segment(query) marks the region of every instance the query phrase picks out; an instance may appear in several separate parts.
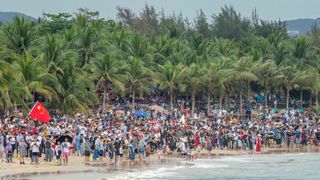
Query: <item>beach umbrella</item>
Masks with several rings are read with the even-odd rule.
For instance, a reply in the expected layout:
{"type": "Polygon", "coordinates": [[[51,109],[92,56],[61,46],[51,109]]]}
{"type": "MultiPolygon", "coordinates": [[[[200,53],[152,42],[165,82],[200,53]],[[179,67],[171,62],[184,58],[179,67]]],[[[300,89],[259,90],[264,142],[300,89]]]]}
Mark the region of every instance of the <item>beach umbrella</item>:
{"type": "Polygon", "coordinates": [[[163,107],[156,105],[151,106],[149,108],[150,110],[154,110],[156,112],[165,113],[166,111],[163,107]]]}
{"type": "Polygon", "coordinates": [[[73,142],[73,138],[69,135],[61,135],[59,136],[58,136],[54,139],[56,139],[56,143],[59,142],[60,142],[61,145],[63,142],[65,142],[65,138],[69,139],[68,140],[68,142],[72,143],[73,142]]]}
{"type": "Polygon", "coordinates": [[[143,111],[137,111],[132,114],[138,117],[146,117],[146,113],[143,111]]]}

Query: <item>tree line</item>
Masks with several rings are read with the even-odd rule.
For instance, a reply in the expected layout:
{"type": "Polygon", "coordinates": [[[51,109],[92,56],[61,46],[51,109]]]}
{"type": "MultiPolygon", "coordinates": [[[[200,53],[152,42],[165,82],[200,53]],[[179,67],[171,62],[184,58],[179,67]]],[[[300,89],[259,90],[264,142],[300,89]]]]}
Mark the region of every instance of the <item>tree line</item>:
{"type": "Polygon", "coordinates": [[[30,102],[40,100],[46,103],[47,107],[69,114],[77,112],[89,112],[92,107],[100,101],[97,95],[97,90],[104,91],[102,104],[105,108],[107,93],[125,96],[131,95],[131,102],[134,107],[136,97],[151,93],[150,86],[156,87],[164,90],[170,102],[170,109],[175,105],[178,96],[190,97],[192,113],[196,110],[196,100],[200,98],[206,100],[208,110],[214,99],[218,99],[219,108],[229,108],[231,96],[235,97],[238,107],[242,107],[244,100],[256,93],[269,93],[286,94],[286,108],[288,110],[290,97],[300,93],[300,104],[309,97],[309,106],[315,105],[314,109],[318,110],[319,72],[319,65],[320,30],[316,25],[311,27],[310,34],[296,37],[289,37],[286,30],[285,23],[280,21],[267,21],[260,19],[255,10],[250,18],[244,17],[231,7],[226,6],[222,8],[220,13],[214,14],[208,19],[201,9],[194,20],[189,20],[181,14],[165,15],[163,11],[158,12],[151,6],[146,5],[137,16],[130,8],[117,7],[117,20],[100,18],[99,12],[82,9],[75,13],[44,14],[36,22],[17,17],[12,22],[1,24],[0,31],[0,104],[2,111],[14,111],[17,105],[27,111],[30,102]]]}

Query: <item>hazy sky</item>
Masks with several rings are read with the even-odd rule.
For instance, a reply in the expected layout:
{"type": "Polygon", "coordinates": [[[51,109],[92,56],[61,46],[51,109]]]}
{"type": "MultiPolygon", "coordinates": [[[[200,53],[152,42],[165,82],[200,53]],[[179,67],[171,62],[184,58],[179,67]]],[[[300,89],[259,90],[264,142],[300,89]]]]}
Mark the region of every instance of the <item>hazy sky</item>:
{"type": "Polygon", "coordinates": [[[208,15],[220,12],[221,7],[225,5],[232,5],[237,11],[246,16],[250,16],[253,9],[256,8],[260,17],[264,19],[276,19],[287,20],[301,18],[316,18],[320,17],[320,0],[0,0],[0,11],[12,11],[21,12],[36,17],[41,16],[43,12],[51,13],[66,12],[74,12],[79,8],[83,7],[99,11],[102,17],[109,18],[116,18],[116,7],[121,6],[128,7],[134,10],[134,12],[138,12],[146,3],[155,7],[159,11],[163,8],[166,14],[170,14],[173,12],[177,13],[182,12],[185,17],[194,18],[197,10],[201,9],[208,15]]]}

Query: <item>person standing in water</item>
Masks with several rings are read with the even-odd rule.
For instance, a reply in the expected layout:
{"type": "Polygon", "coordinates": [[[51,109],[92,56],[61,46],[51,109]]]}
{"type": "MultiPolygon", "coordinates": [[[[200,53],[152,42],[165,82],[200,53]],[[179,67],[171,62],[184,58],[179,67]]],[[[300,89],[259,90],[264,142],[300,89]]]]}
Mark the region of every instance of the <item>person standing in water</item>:
{"type": "Polygon", "coordinates": [[[259,133],[257,137],[256,151],[256,152],[260,153],[261,149],[261,136],[259,133]]]}
{"type": "Polygon", "coordinates": [[[129,156],[130,160],[135,160],[135,155],[133,142],[132,140],[129,146],[129,156]]]}

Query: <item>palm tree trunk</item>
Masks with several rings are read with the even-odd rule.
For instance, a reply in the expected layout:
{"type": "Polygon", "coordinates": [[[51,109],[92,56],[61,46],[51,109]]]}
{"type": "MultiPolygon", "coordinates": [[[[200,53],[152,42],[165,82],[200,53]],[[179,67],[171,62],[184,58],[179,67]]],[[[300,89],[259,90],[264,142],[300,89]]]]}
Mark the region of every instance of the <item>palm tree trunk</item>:
{"type": "Polygon", "coordinates": [[[316,109],[318,112],[318,91],[317,89],[315,95],[316,93],[316,109]]]}
{"type": "Polygon", "coordinates": [[[247,86],[247,99],[249,97],[250,89],[250,81],[248,79],[247,86]]]}
{"type": "Polygon", "coordinates": [[[287,95],[286,99],[287,97],[286,102],[287,100],[286,105],[286,109],[288,112],[289,108],[289,96],[290,90],[287,86],[287,90],[286,94],[287,92],[286,97],[287,95]]]}
{"type": "Polygon", "coordinates": [[[207,115],[209,115],[210,111],[210,105],[211,101],[210,97],[210,93],[208,93],[207,102],[207,115]]]}
{"type": "Polygon", "coordinates": [[[173,95],[172,90],[169,90],[170,96],[170,110],[174,109],[173,108],[173,95]]]}
{"type": "Polygon", "coordinates": [[[220,96],[219,101],[219,107],[221,111],[222,109],[222,102],[223,98],[224,97],[220,96]]]}
{"type": "Polygon", "coordinates": [[[191,112],[193,117],[195,110],[195,93],[196,92],[192,91],[192,111],[191,112]]]}
{"type": "Polygon", "coordinates": [[[266,82],[265,87],[265,106],[268,107],[267,98],[268,86],[266,82]]]}
{"type": "Polygon", "coordinates": [[[106,98],[106,89],[105,87],[103,94],[104,92],[103,97],[103,101],[102,108],[102,112],[105,112],[106,98]]]}
{"type": "Polygon", "coordinates": [[[240,114],[242,115],[242,84],[240,81],[240,108],[239,106],[240,110],[240,114]]]}
{"type": "Polygon", "coordinates": [[[311,90],[310,94],[309,105],[310,108],[312,108],[312,96],[313,92],[311,90]]]}
{"type": "Polygon", "coordinates": [[[17,115],[17,110],[18,112],[17,108],[17,105],[15,101],[14,102],[14,114],[17,115]]]}
{"type": "Polygon", "coordinates": [[[302,100],[303,102],[303,91],[301,89],[300,96],[300,108],[302,108],[303,104],[302,100]]]}
{"type": "Polygon", "coordinates": [[[133,87],[132,92],[132,112],[136,111],[135,110],[135,91],[133,87]]]}
{"type": "Polygon", "coordinates": [[[225,93],[224,104],[224,108],[227,110],[229,107],[229,103],[228,105],[229,99],[229,93],[227,92],[225,93]]]}

